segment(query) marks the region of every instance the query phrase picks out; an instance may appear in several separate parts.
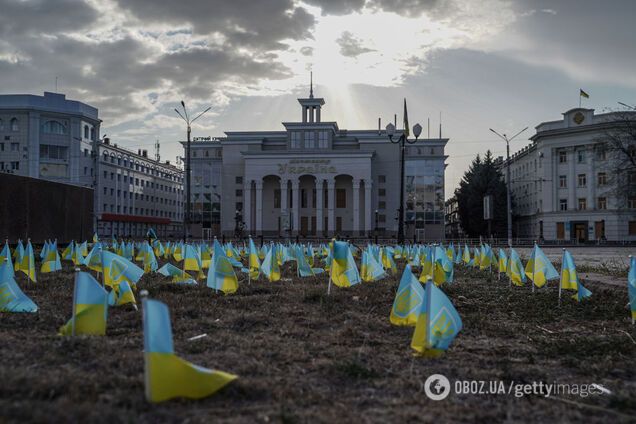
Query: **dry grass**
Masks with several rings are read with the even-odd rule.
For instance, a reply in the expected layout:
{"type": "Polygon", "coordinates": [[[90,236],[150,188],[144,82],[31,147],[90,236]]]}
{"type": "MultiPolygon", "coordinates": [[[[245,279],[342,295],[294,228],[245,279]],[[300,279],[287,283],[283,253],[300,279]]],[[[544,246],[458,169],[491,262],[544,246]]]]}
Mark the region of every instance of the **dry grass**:
{"type": "Polygon", "coordinates": [[[434,360],[412,357],[409,346],[412,329],[390,326],[388,318],[398,282],[396,277],[347,289],[336,288],[326,297],[326,276],[273,283],[243,281],[237,294],[224,296],[204,287],[184,287],[171,284],[159,276],[145,276],[138,286],[170,306],[177,354],[197,364],[238,374],[240,378],[215,396],[198,401],[177,400],[153,406],[144,400],[141,313],[127,306],[109,309],[107,337],[57,337],[57,329],[70,317],[73,285],[70,271],[39,276],[38,284],[25,284],[21,274],[19,283],[40,308],[38,314],[0,314],[0,358],[0,421],[205,422],[396,422],[425,421],[489,422],[504,421],[585,422],[629,421],[636,413],[636,400],[635,331],[628,319],[626,288],[590,283],[593,297],[580,305],[568,298],[557,308],[557,290],[553,287],[531,294],[529,287],[510,289],[506,282],[491,280],[487,274],[458,269],[455,283],[444,288],[462,317],[465,327],[444,357],[434,360]],[[600,383],[614,392],[609,395],[569,399],[605,409],[591,409],[539,397],[453,395],[441,402],[430,401],[423,392],[423,382],[431,373],[445,374],[450,380],[465,379],[525,382],[600,383]],[[204,333],[209,336],[192,342],[186,339],[204,333]]]}

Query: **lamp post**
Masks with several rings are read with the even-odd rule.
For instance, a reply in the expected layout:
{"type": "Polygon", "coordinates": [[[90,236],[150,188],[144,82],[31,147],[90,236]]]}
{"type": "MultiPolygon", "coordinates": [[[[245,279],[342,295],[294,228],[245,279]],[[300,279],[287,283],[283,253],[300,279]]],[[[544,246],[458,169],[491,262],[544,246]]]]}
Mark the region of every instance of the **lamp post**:
{"type": "Polygon", "coordinates": [[[186,162],[185,166],[186,180],[186,209],[184,219],[184,242],[187,241],[190,223],[191,213],[191,138],[191,124],[212,108],[210,106],[193,119],[191,120],[188,114],[186,106],[182,99],[181,104],[184,114],[182,114],[175,108],[175,112],[186,122],[187,126],[186,162]]]}
{"type": "Polygon", "coordinates": [[[400,145],[401,152],[400,153],[400,197],[398,213],[398,237],[397,244],[404,244],[404,193],[405,165],[404,161],[405,149],[405,143],[412,144],[417,141],[422,130],[422,127],[417,123],[413,128],[415,139],[408,140],[408,122],[405,116],[406,127],[398,139],[393,139],[396,129],[394,124],[390,123],[386,126],[386,131],[389,139],[392,143],[400,145]]]}
{"type": "Polygon", "coordinates": [[[241,238],[242,234],[241,233],[241,224],[242,218],[241,211],[237,210],[235,212],[235,238],[241,238]]]}
{"type": "Polygon", "coordinates": [[[501,138],[506,142],[507,156],[506,178],[507,184],[507,232],[508,244],[509,248],[512,248],[512,221],[511,198],[511,188],[510,165],[510,154],[509,143],[515,138],[526,130],[528,129],[528,126],[513,136],[508,138],[506,134],[500,134],[496,131],[491,128],[490,127],[490,131],[494,133],[501,138]]]}

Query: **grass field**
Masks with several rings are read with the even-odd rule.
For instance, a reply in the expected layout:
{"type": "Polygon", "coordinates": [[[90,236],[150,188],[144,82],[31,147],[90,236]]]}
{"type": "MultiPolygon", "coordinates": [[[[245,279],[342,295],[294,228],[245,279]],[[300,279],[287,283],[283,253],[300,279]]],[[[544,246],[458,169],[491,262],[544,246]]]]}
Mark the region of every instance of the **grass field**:
{"type": "Polygon", "coordinates": [[[237,374],[240,378],[212,397],[197,401],[177,400],[155,405],[144,401],[142,313],[128,305],[109,309],[107,337],[60,337],[56,331],[71,315],[73,278],[67,264],[63,272],[39,275],[38,284],[26,284],[23,273],[18,276],[19,284],[41,309],[37,314],[0,314],[0,421],[181,422],[411,422],[415,421],[456,422],[634,422],[636,418],[636,331],[629,318],[626,277],[620,278],[621,286],[585,281],[594,296],[579,305],[567,296],[558,308],[556,283],[533,294],[529,287],[512,287],[483,273],[457,267],[454,284],[443,287],[463,319],[464,328],[443,358],[433,359],[414,358],[409,347],[413,328],[391,326],[388,318],[400,276],[344,289],[336,288],[326,297],[326,277],[297,279],[287,267],[282,282],[242,282],[236,295],[223,296],[205,287],[176,286],[158,275],[144,275],[137,288],[149,290],[149,297],[165,301],[171,309],[176,354],[196,364],[237,374]],[[426,377],[439,372],[452,380],[502,380],[505,384],[541,382],[571,384],[601,384],[613,393],[586,397],[565,394],[556,397],[453,394],[438,403],[427,398],[423,390],[426,377]],[[193,341],[187,339],[203,333],[209,336],[193,341]]]}

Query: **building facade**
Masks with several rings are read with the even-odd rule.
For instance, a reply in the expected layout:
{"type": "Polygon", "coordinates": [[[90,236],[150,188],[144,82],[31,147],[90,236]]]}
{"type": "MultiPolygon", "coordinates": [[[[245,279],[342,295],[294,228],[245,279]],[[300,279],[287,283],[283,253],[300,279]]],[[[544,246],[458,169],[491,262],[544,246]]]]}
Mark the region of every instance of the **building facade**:
{"type": "Polygon", "coordinates": [[[593,109],[575,108],[564,113],[561,120],[541,123],[536,128],[536,132],[531,138],[533,143],[511,156],[510,162],[504,161],[502,165],[504,177],[506,165],[511,167],[511,185],[513,202],[514,228],[517,237],[550,240],[576,240],[580,242],[610,240],[636,240],[636,197],[630,194],[629,187],[636,188],[636,170],[623,173],[620,169],[620,154],[632,155],[636,160],[636,144],[631,151],[619,152],[609,144],[608,136],[620,130],[626,119],[636,119],[636,113],[614,113],[595,114],[593,109]]]}
{"type": "Polygon", "coordinates": [[[101,122],[96,108],[80,102],[66,99],[63,94],[45,92],[43,96],[27,95],[0,95],[0,171],[19,175],[84,186],[92,186],[94,182],[94,161],[92,155],[94,141],[98,139],[101,122]]]}
{"type": "Polygon", "coordinates": [[[183,170],[168,161],[161,161],[149,158],[147,150],[133,151],[111,143],[109,139],[99,140],[98,186],[96,190],[97,218],[97,232],[102,236],[143,238],[151,227],[160,238],[183,238],[183,170]]]}
{"type": "MultiPolygon", "coordinates": [[[[366,237],[376,234],[393,237],[397,234],[400,179],[400,147],[390,142],[385,130],[341,130],[337,123],[321,121],[321,108],[325,103],[323,98],[314,98],[312,93],[309,97],[298,99],[301,107],[301,120],[282,123],[284,131],[253,131],[226,132],[226,137],[197,139],[191,143],[193,222],[193,236],[208,233],[232,235],[240,228],[244,234],[275,236],[329,237],[335,235],[354,237],[366,237]]],[[[438,240],[444,238],[444,198],[445,146],[449,139],[421,139],[405,148],[405,230],[407,237],[422,240],[438,240]]],[[[402,134],[398,131],[395,140],[402,134]]]]}
{"type": "Polygon", "coordinates": [[[148,228],[152,228],[161,236],[182,237],[183,207],[183,171],[169,162],[162,162],[149,158],[145,150],[134,152],[110,143],[108,139],[100,139],[100,121],[97,108],[74,100],[67,100],[65,95],[45,92],[43,96],[27,95],[0,95],[0,171],[25,176],[94,188],[93,230],[104,236],[144,237],[148,228]]]}

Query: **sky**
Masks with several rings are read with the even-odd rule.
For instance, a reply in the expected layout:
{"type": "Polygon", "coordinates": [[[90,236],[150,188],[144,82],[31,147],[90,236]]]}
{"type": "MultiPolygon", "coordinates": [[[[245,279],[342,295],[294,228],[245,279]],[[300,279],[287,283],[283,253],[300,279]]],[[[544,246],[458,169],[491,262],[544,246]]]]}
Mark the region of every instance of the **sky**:
{"type": "Polygon", "coordinates": [[[580,87],[591,95],[582,104],[601,112],[620,108],[618,101],[636,105],[636,33],[633,28],[636,0],[303,0],[0,0],[0,94],[40,94],[45,91],[56,91],[99,108],[103,133],[120,145],[133,149],[144,148],[153,156],[155,140],[159,140],[161,158],[171,160],[184,153],[178,141],[185,138],[185,125],[173,110],[184,99],[191,115],[211,107],[193,126],[193,136],[223,136],[226,130],[283,130],[281,122],[300,120],[300,108],[295,98],[308,96],[309,71],[313,71],[315,96],[325,98],[322,120],[337,121],[340,129],[376,129],[379,116],[385,126],[396,112],[401,123],[402,98],[407,98],[411,126],[419,121],[427,135],[429,118],[431,136],[438,136],[441,115],[443,137],[449,137],[445,193],[449,198],[474,156],[489,149],[497,156],[505,154],[505,145],[488,128],[510,135],[525,127],[531,127],[510,145],[512,153],[526,145],[539,122],[560,119],[562,113],[578,105],[580,87]]]}

